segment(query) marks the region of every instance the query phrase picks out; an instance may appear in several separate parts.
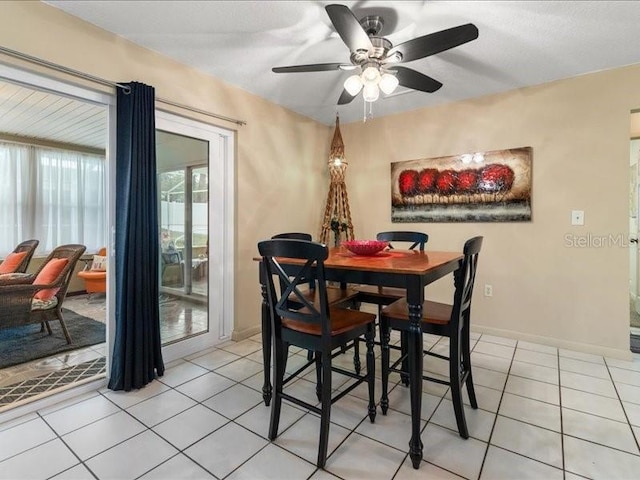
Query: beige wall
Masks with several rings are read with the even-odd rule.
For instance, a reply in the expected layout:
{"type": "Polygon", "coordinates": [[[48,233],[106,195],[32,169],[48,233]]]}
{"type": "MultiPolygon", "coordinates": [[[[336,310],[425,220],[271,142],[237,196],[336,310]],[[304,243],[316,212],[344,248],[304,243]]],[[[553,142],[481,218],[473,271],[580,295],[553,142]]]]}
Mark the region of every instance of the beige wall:
{"type": "Polygon", "coordinates": [[[630,119],[630,137],[633,138],[640,138],[640,112],[635,112],[631,114],[630,119]]]}
{"type": "MultiPolygon", "coordinates": [[[[628,353],[629,318],[628,307],[628,253],[626,247],[567,248],[565,235],[626,235],[628,222],[628,170],[629,112],[640,107],[640,66],[632,66],[498,95],[342,126],[349,167],[347,182],[357,238],[371,237],[379,230],[398,228],[422,229],[430,234],[430,249],[459,249],[466,238],[478,234],[485,235],[472,321],[481,329],[519,338],[621,356],[628,353]],[[531,223],[481,224],[390,224],[389,173],[390,162],[522,146],[533,146],[533,219],[531,223]],[[586,226],[572,227],[568,219],[572,208],[586,211],[586,226]],[[493,284],[494,297],[482,297],[482,285],[493,284]]],[[[141,48],[43,4],[28,2],[1,2],[0,15],[4,21],[0,36],[1,45],[105,78],[121,81],[138,80],[155,86],[157,96],[248,121],[248,125],[238,128],[236,168],[236,337],[258,331],[260,300],[253,257],[256,241],[281,230],[305,230],[316,234],[321,218],[327,180],[325,166],[332,130],[224,83],[141,48]],[[296,207],[283,212],[276,209],[289,203],[296,207]]],[[[428,290],[434,298],[448,299],[450,284],[441,281],[428,290]]]]}
{"type": "MultiPolygon", "coordinates": [[[[348,184],[357,238],[373,237],[377,231],[388,229],[416,229],[430,233],[430,249],[460,249],[465,239],[476,234],[485,236],[474,298],[473,323],[484,331],[584,350],[625,356],[629,351],[629,260],[627,248],[616,246],[569,248],[564,235],[628,235],[629,113],[640,105],[640,65],[583,76],[494,96],[465,101],[344,126],[342,130],[350,167],[348,184]],[[511,148],[533,146],[533,221],[525,223],[395,224],[390,223],[390,162],[511,148]],[[586,224],[581,227],[570,225],[570,212],[574,209],[585,210],[586,224]],[[493,298],[483,297],[483,284],[493,285],[493,298]]],[[[447,299],[449,287],[445,281],[429,288],[434,298],[447,299]]]]}
{"type": "MultiPolygon", "coordinates": [[[[257,280],[257,268],[252,259],[256,252],[256,242],[282,230],[317,231],[323,207],[316,202],[325,197],[328,174],[324,170],[329,148],[330,129],[322,125],[197,71],[177,63],[39,2],[0,2],[0,16],[3,26],[0,30],[0,45],[100,77],[123,82],[134,80],[155,86],[158,97],[246,121],[248,125],[240,127],[220,121],[219,126],[237,130],[236,185],[236,258],[235,281],[236,291],[234,336],[239,337],[257,332],[259,328],[260,296],[257,280]],[[285,211],[278,207],[286,204],[294,206],[285,211]]],[[[0,57],[0,61],[17,62],[0,57]]]]}

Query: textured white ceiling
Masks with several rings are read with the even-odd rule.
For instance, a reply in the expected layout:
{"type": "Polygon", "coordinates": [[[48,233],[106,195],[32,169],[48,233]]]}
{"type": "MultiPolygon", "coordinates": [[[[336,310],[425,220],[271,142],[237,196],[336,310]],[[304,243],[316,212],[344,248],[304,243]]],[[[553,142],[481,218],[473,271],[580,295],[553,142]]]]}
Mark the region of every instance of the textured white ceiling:
{"type": "Polygon", "coordinates": [[[441,81],[445,85],[433,94],[402,90],[373,104],[373,115],[377,117],[428,106],[486,95],[640,62],[639,33],[640,1],[361,1],[355,2],[295,1],[46,1],[51,5],[148,48],[215,76],[283,106],[329,125],[338,111],[343,123],[363,119],[362,95],[348,105],[338,107],[336,103],[349,72],[331,71],[326,72],[274,74],[271,67],[312,63],[349,62],[349,51],[335,32],[324,9],[326,4],[339,3],[349,6],[358,18],[370,14],[382,14],[386,24],[382,33],[395,45],[415,37],[470,22],[475,24],[480,32],[477,40],[434,56],[403,64],[441,81]]]}

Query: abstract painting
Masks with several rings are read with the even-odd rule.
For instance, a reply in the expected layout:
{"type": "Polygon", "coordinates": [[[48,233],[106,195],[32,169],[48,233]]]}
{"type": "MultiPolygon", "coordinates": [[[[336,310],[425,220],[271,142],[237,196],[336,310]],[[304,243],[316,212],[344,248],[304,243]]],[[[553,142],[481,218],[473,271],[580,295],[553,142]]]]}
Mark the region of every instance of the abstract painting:
{"type": "Polygon", "coordinates": [[[484,152],[469,153],[453,156],[414,160],[391,163],[391,203],[392,223],[431,222],[514,222],[531,221],[532,169],[532,147],[517,148],[484,152]]]}

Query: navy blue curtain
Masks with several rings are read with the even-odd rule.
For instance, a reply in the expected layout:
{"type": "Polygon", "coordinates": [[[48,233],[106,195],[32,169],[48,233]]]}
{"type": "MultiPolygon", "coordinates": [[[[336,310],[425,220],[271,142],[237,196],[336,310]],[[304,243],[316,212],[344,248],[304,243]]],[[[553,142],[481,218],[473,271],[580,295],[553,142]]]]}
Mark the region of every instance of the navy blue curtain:
{"type": "Polygon", "coordinates": [[[165,372],[161,352],[158,295],[159,291],[158,278],[159,247],[157,193],[154,88],[140,83],[133,82],[126,84],[131,89],[128,93],[119,88],[117,94],[116,208],[115,266],[116,284],[116,325],[115,340],[109,384],[110,389],[127,391],[140,388],[165,372]]]}

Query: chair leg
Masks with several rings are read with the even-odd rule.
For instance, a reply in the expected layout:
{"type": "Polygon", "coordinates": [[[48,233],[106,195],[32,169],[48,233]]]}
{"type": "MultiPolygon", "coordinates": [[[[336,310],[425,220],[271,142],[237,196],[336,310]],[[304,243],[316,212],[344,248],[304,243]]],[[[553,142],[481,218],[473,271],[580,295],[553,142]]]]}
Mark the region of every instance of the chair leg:
{"type": "MultiPolygon", "coordinates": [[[[361,371],[361,363],[359,355],[359,347],[360,339],[354,339],[354,353],[353,360],[355,373],[359,375],[361,371]]],[[[361,302],[351,300],[347,308],[355,310],[360,310],[361,302]]]]}
{"type": "Polygon", "coordinates": [[[470,348],[469,323],[465,318],[465,325],[462,331],[462,362],[466,375],[466,381],[465,381],[469,398],[470,404],[473,409],[477,409],[478,407],[473,383],[471,362],[470,353],[470,348]]]}
{"type": "Polygon", "coordinates": [[[354,351],[353,360],[355,373],[359,375],[361,371],[361,363],[359,353],[359,343],[360,343],[359,339],[355,339],[354,342],[354,351]]]}
{"type": "Polygon", "coordinates": [[[317,381],[316,386],[316,394],[319,402],[323,401],[322,400],[322,365],[321,356],[320,352],[315,352],[315,361],[317,381]]]}
{"type": "Polygon", "coordinates": [[[400,375],[402,384],[409,387],[409,376],[407,372],[409,372],[408,355],[408,347],[407,332],[402,330],[401,335],[401,355],[403,359],[401,365],[401,373],[400,375]]]}
{"type": "Polygon", "coordinates": [[[318,468],[325,468],[328,446],[328,442],[330,422],[331,398],[331,351],[323,351],[321,355],[322,361],[322,378],[321,411],[319,446],[317,464],[318,468]]]}
{"type": "Polygon", "coordinates": [[[450,337],[450,357],[449,361],[450,371],[450,386],[456,421],[459,433],[461,437],[467,439],[469,436],[465,418],[462,395],[461,374],[461,363],[460,340],[450,337]]]}
{"type": "Polygon", "coordinates": [[[369,399],[368,412],[370,420],[373,424],[376,416],[375,393],[375,357],[374,352],[375,330],[375,323],[370,323],[365,334],[367,351],[366,353],[367,375],[369,399]]]}
{"type": "MultiPolygon", "coordinates": [[[[65,322],[64,319],[62,312],[60,308],[56,309],[56,315],[61,325],[67,344],[71,344],[72,342],[70,335],[65,322]]],[[[48,322],[45,322],[49,331],[50,332],[52,331],[51,330],[48,322]]]]}
{"type": "Polygon", "coordinates": [[[283,346],[283,342],[275,340],[274,343],[274,351],[273,382],[273,391],[269,432],[269,439],[274,440],[277,436],[282,403],[282,396],[284,375],[285,371],[283,355],[286,355],[286,350],[283,346]]]}
{"type": "Polygon", "coordinates": [[[387,414],[388,407],[389,403],[388,398],[388,385],[390,353],[389,345],[390,339],[390,329],[387,321],[381,318],[380,323],[381,351],[381,371],[382,393],[380,404],[383,416],[387,414]]]}

